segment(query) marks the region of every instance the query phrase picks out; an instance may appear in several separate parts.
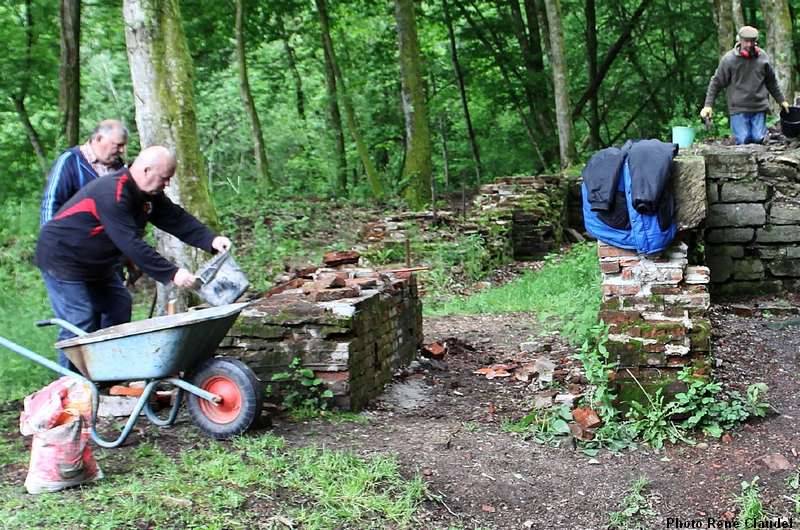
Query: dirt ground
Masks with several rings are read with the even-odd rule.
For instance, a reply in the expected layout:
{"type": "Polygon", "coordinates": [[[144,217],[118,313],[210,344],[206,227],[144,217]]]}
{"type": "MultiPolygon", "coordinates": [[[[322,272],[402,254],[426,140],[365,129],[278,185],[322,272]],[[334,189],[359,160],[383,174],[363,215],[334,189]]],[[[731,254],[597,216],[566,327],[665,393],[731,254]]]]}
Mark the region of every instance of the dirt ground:
{"type": "MultiPolygon", "coordinates": [[[[520,418],[530,411],[536,384],[508,378],[487,379],[472,372],[487,365],[546,355],[559,367],[568,367],[573,349],[552,334],[536,338],[543,353],[521,355],[519,345],[541,334],[534,316],[525,314],[435,317],[424,320],[425,341],[449,341],[450,351],[441,361],[419,361],[398,376],[382,397],[363,412],[367,423],[294,422],[278,417],[268,429],[285,438],[290,445],[316,444],[352,451],[360,455],[395,454],[405,475],[422,474],[430,492],[441,500],[425,502],[414,526],[421,528],[603,528],[634,480],[643,475],[649,479],[648,500],[656,515],[642,522],[644,528],[666,528],[668,516],[684,521],[731,518],[737,511],[736,498],[742,481],[759,475],[767,514],[788,517],[793,513],[785,480],[792,470],[771,470],[762,459],[778,453],[798,469],[797,419],[800,415],[798,355],[800,319],[792,315],[774,315],[737,306],[715,305],[712,312],[718,378],[740,390],[753,381],[769,384],[768,400],[780,413],[738,428],[725,440],[698,438],[699,445],[669,446],[659,454],[642,449],[617,455],[602,450],[593,460],[567,441],[554,448],[502,431],[501,422],[520,418]]],[[[179,452],[183,443],[195,443],[196,437],[181,434],[193,428],[183,416],[175,428],[158,431],[147,429],[145,435],[170,438],[159,445],[179,452]]],[[[25,469],[6,469],[3,479],[23,484],[25,469]]],[[[140,434],[118,451],[120,459],[143,439],[140,434]]]]}

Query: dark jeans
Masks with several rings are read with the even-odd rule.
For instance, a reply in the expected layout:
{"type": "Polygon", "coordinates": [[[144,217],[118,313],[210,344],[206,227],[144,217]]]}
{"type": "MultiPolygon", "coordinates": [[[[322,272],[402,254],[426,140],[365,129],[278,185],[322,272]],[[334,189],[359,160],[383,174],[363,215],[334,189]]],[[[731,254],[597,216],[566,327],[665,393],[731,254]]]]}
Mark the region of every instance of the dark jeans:
{"type": "MultiPolygon", "coordinates": [[[[81,281],[61,280],[41,270],[41,272],[55,316],[68,322],[88,332],[131,321],[132,298],[129,292],[124,286],[120,277],[116,272],[101,280],[81,281]]],[[[77,371],[61,350],[58,350],[58,364],[72,370],[77,371]]],[[[59,341],[73,337],[76,335],[61,327],[58,334],[59,341]]]]}

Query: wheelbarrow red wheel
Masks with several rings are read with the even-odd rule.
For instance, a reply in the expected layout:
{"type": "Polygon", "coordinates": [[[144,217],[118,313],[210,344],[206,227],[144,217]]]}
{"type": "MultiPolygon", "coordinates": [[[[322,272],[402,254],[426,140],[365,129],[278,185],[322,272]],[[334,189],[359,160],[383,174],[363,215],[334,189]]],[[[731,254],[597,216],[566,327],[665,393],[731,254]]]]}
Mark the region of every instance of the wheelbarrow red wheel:
{"type": "Polygon", "coordinates": [[[222,401],[216,404],[190,393],[187,402],[188,411],[194,423],[207,434],[218,439],[225,439],[242,433],[249,429],[260,416],[263,402],[261,384],[250,368],[239,360],[220,357],[208,360],[197,368],[190,379],[191,384],[221,397],[222,401]]]}

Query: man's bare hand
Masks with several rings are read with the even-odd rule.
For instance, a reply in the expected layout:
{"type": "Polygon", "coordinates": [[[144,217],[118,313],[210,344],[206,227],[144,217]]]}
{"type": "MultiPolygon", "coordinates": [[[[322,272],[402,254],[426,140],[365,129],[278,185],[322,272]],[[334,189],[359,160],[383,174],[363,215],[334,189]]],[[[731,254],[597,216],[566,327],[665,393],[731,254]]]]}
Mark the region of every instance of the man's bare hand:
{"type": "Polygon", "coordinates": [[[783,101],[781,104],[782,108],[783,108],[783,112],[788,113],[790,105],[789,104],[787,101],[783,101]]]}
{"type": "Polygon", "coordinates": [[[173,282],[176,286],[184,288],[191,288],[195,286],[196,276],[187,270],[183,268],[179,268],[174,277],[173,282]]]}
{"type": "Polygon", "coordinates": [[[700,113],[701,118],[705,119],[707,118],[711,118],[713,111],[712,107],[703,107],[700,113]]]}
{"type": "Polygon", "coordinates": [[[225,252],[229,250],[232,244],[230,240],[224,236],[216,236],[212,242],[211,247],[220,252],[225,252]]]}

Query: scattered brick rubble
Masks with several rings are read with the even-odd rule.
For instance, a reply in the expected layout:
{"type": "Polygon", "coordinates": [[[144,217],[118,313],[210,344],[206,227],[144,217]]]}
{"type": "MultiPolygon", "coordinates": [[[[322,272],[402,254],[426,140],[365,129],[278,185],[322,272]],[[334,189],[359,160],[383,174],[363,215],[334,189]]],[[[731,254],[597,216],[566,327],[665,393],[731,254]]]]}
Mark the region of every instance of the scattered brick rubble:
{"type": "Polygon", "coordinates": [[[710,352],[710,322],[708,314],[710,299],[707,287],[710,280],[710,270],[703,266],[688,266],[687,245],[682,242],[675,242],[659,256],[650,257],[602,243],[597,244],[602,276],[603,299],[599,316],[610,328],[607,346],[612,362],[619,362],[616,377],[621,402],[643,401],[639,383],[652,395],[657,388],[664,388],[667,394],[678,391],[677,374],[684,366],[692,365],[699,371],[707,369],[710,352]]]}
{"type": "Polygon", "coordinates": [[[284,371],[295,357],[300,357],[302,366],[312,369],[334,394],[333,404],[342,409],[358,410],[380,393],[395,371],[413,360],[422,341],[422,314],[415,276],[407,271],[378,271],[358,266],[359,255],[356,251],[326,253],[323,267],[304,269],[272,289],[245,309],[220,346],[221,354],[238,357],[250,366],[262,380],[269,381],[273,373],[284,371]]]}

